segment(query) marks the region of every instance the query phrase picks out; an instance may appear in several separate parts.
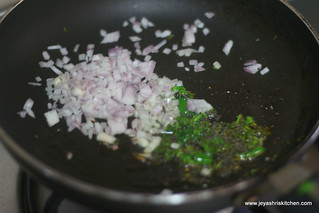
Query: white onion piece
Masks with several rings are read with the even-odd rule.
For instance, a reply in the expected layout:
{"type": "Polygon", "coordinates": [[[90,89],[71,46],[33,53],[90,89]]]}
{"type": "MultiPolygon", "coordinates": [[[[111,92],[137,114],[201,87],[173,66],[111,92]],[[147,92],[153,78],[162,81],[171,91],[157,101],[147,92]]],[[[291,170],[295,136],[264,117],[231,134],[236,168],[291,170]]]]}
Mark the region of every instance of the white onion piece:
{"type": "Polygon", "coordinates": [[[73,52],[76,52],[74,53],[78,52],[80,45],[81,44],[76,44],[74,47],[73,52]]]}
{"type": "Polygon", "coordinates": [[[107,35],[107,31],[103,29],[100,29],[100,36],[105,37],[107,35]]]}
{"type": "Polygon", "coordinates": [[[156,30],[155,33],[155,37],[160,38],[164,38],[168,37],[173,33],[169,30],[165,30],[161,31],[162,30],[156,30]]]}
{"type": "Polygon", "coordinates": [[[190,59],[192,60],[189,60],[189,65],[197,65],[198,63],[198,61],[194,59],[190,59]]]}
{"type": "Polygon", "coordinates": [[[196,30],[195,31],[196,27],[193,25],[185,29],[184,34],[182,41],[182,45],[183,47],[190,46],[197,41],[196,40],[195,34],[196,30]]]}
{"type": "Polygon", "coordinates": [[[157,53],[158,51],[158,50],[154,45],[150,45],[146,47],[145,47],[142,52],[142,56],[143,54],[144,56],[149,54],[152,53],[157,53]]]}
{"type": "Polygon", "coordinates": [[[154,151],[160,144],[161,141],[161,137],[153,137],[151,142],[148,144],[144,150],[145,153],[150,153],[154,151]]]}
{"type": "Polygon", "coordinates": [[[263,68],[260,72],[261,75],[264,75],[270,71],[271,70],[267,67],[263,68]]]}
{"type": "Polygon", "coordinates": [[[60,51],[61,55],[66,56],[64,55],[68,55],[68,51],[67,48],[63,47],[64,48],[60,48],[60,51]]]}
{"type": "Polygon", "coordinates": [[[117,139],[113,136],[107,134],[103,132],[102,132],[98,134],[96,138],[98,142],[99,141],[102,142],[106,144],[113,144],[116,140],[117,139]]]}
{"type": "Polygon", "coordinates": [[[145,62],[150,61],[152,57],[150,55],[146,55],[144,59],[145,62]]]}
{"type": "Polygon", "coordinates": [[[222,50],[225,55],[228,56],[233,46],[233,43],[235,43],[231,40],[230,40],[226,42],[222,50]]]}
{"type": "Polygon", "coordinates": [[[136,21],[136,17],[134,16],[130,18],[129,21],[130,23],[134,24],[136,21]]]}
{"type": "Polygon", "coordinates": [[[209,34],[210,32],[211,31],[207,28],[204,28],[202,31],[205,36],[209,34]]]}
{"type": "Polygon", "coordinates": [[[210,110],[214,108],[213,107],[203,99],[187,99],[187,110],[198,113],[202,113],[210,111],[210,110]]]}
{"type": "Polygon", "coordinates": [[[71,59],[67,56],[63,56],[62,61],[64,65],[69,63],[69,62],[71,59]]]}
{"type": "Polygon", "coordinates": [[[63,66],[64,65],[62,60],[58,58],[55,63],[55,66],[59,68],[62,68],[63,66]]]}
{"type": "Polygon", "coordinates": [[[39,76],[35,77],[35,79],[37,82],[41,82],[42,80],[43,79],[39,76]]]}
{"type": "Polygon", "coordinates": [[[149,27],[154,27],[154,24],[145,17],[142,17],[141,22],[142,27],[146,29],[149,27]]]}
{"type": "Polygon", "coordinates": [[[138,22],[134,22],[133,24],[133,28],[132,26],[133,31],[137,33],[141,33],[143,30],[140,23],[138,22]]]}
{"type": "Polygon", "coordinates": [[[262,65],[258,63],[257,63],[250,65],[243,68],[245,72],[251,73],[252,74],[256,74],[262,67],[262,65]]]}
{"type": "Polygon", "coordinates": [[[194,22],[194,25],[199,28],[204,28],[205,25],[204,24],[200,19],[196,19],[194,22]]]}
{"type": "Polygon", "coordinates": [[[177,55],[181,57],[183,56],[187,57],[191,56],[192,53],[196,53],[198,51],[196,50],[191,48],[187,48],[185,49],[181,49],[176,51],[177,55]]]}
{"type": "Polygon", "coordinates": [[[25,118],[27,114],[28,113],[24,110],[22,111],[17,112],[17,113],[21,118],[25,118]]]}
{"type": "Polygon", "coordinates": [[[129,22],[128,21],[124,21],[122,25],[124,27],[125,27],[129,26],[129,22]]]}
{"type": "Polygon", "coordinates": [[[78,55],[78,60],[80,61],[84,61],[86,59],[86,55],[83,53],[78,55]]]}
{"type": "Polygon", "coordinates": [[[49,126],[51,127],[58,123],[59,123],[59,118],[58,114],[56,110],[51,110],[53,111],[49,111],[45,113],[44,114],[45,117],[49,126]]]}
{"type": "Polygon", "coordinates": [[[42,68],[49,68],[53,66],[54,64],[55,63],[51,60],[50,60],[47,62],[40,61],[39,64],[39,66],[42,68]]]}
{"type": "Polygon", "coordinates": [[[171,49],[167,48],[165,48],[162,52],[167,55],[168,55],[173,51],[171,49]]]}
{"type": "Polygon", "coordinates": [[[86,58],[84,59],[88,62],[91,61],[93,56],[95,45],[93,44],[88,44],[87,49],[86,58]]]}
{"type": "Polygon", "coordinates": [[[167,40],[163,40],[154,47],[158,50],[162,47],[167,43],[167,40]]]}
{"type": "Polygon", "coordinates": [[[184,67],[184,65],[185,67],[184,62],[178,62],[177,65],[177,67],[184,67]]]}
{"type": "Polygon", "coordinates": [[[141,40],[142,39],[138,36],[130,36],[129,38],[132,42],[136,42],[141,40]]]}
{"type": "Polygon", "coordinates": [[[109,43],[113,43],[118,41],[120,37],[120,31],[113,31],[115,32],[107,33],[104,37],[103,35],[103,40],[99,43],[104,44],[109,43]]]}
{"type": "Polygon", "coordinates": [[[213,69],[219,70],[221,68],[221,64],[217,61],[216,60],[213,64],[213,69]]]}
{"type": "Polygon", "coordinates": [[[48,52],[47,51],[44,51],[43,50],[42,55],[45,61],[46,60],[50,60],[50,56],[48,52]]]}
{"type": "Polygon", "coordinates": [[[205,47],[203,46],[199,46],[198,51],[196,52],[200,53],[204,53],[205,49],[205,47]]]}
{"type": "Polygon", "coordinates": [[[194,66],[194,72],[200,72],[205,71],[205,70],[204,66],[203,68],[204,64],[205,63],[201,62],[197,64],[194,66]]]}
{"type": "Polygon", "coordinates": [[[247,60],[244,64],[244,66],[247,66],[252,65],[257,63],[258,62],[254,59],[249,59],[251,60],[247,60]]]}
{"type": "Polygon", "coordinates": [[[62,48],[62,46],[60,45],[50,45],[52,46],[48,46],[47,49],[50,50],[56,50],[62,48]]]}
{"type": "Polygon", "coordinates": [[[69,71],[74,68],[74,65],[71,63],[67,64],[62,67],[67,71],[69,71]]]}
{"type": "Polygon", "coordinates": [[[215,13],[211,12],[205,12],[204,15],[209,19],[213,18],[215,15],[215,13]]]}
{"type": "Polygon", "coordinates": [[[28,82],[28,85],[35,86],[42,86],[42,84],[37,82],[28,82]]]}
{"type": "Polygon", "coordinates": [[[35,115],[32,109],[33,105],[34,105],[34,101],[30,98],[28,98],[25,103],[23,107],[23,111],[19,112],[21,117],[25,117],[26,115],[26,114],[33,118],[35,118],[35,115]]]}
{"type": "Polygon", "coordinates": [[[56,66],[52,66],[50,67],[53,72],[58,75],[62,74],[62,71],[55,67],[56,66]]]}

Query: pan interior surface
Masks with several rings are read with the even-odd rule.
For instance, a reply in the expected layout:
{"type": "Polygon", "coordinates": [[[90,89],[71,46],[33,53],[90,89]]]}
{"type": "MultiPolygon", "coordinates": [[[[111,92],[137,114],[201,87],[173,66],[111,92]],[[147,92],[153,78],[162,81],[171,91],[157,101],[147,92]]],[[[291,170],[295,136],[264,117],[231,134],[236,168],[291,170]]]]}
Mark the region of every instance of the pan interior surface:
{"type": "MultiPolygon", "coordinates": [[[[315,125],[318,118],[319,66],[319,53],[318,42],[300,19],[285,5],[280,1],[244,0],[235,1],[227,0],[160,0],[110,0],[106,1],[66,0],[56,1],[25,0],[10,13],[6,17],[0,25],[0,58],[5,60],[0,60],[0,125],[15,142],[28,153],[51,168],[77,179],[103,187],[125,191],[158,193],[166,187],[176,192],[182,192],[234,183],[252,176],[264,174],[276,168],[305,143],[305,138],[315,125]],[[154,23],[156,29],[171,29],[175,36],[168,42],[167,47],[182,40],[183,34],[183,23],[191,23],[200,18],[211,31],[207,36],[198,34],[196,44],[205,46],[205,54],[195,54],[191,58],[181,58],[174,54],[168,55],[156,54],[151,58],[157,62],[155,72],[160,76],[166,76],[172,79],[177,78],[183,81],[186,88],[195,93],[197,98],[203,98],[213,105],[223,121],[229,122],[235,120],[238,114],[253,116],[259,125],[273,126],[272,133],[265,142],[266,153],[254,161],[247,162],[242,172],[223,177],[217,177],[207,185],[196,185],[181,181],[181,175],[175,163],[156,166],[140,162],[133,157],[132,152],[137,149],[126,136],[121,136],[120,150],[113,151],[93,140],[90,140],[79,131],[68,132],[64,121],[53,127],[48,127],[43,115],[47,110],[48,98],[45,91],[45,86],[33,87],[27,84],[39,75],[43,80],[56,75],[49,70],[41,69],[38,64],[42,59],[42,52],[50,45],[59,44],[69,49],[69,56],[76,62],[78,54],[71,51],[76,44],[81,44],[80,51],[84,52],[87,45],[93,43],[96,47],[94,52],[107,54],[107,50],[118,45],[130,50],[134,48],[128,37],[134,34],[131,28],[122,28],[122,23],[134,16],[138,18],[146,17],[154,23]],[[243,71],[243,63],[249,59],[255,59],[265,66],[269,67],[270,72],[265,75],[256,74],[252,75],[243,71]],[[175,66],[180,61],[187,63],[189,59],[195,59],[205,62],[206,71],[197,73],[185,71],[175,66]],[[120,29],[121,37],[117,44],[101,44],[100,29],[105,29],[108,33],[120,29]],[[28,118],[22,119],[17,115],[28,98],[35,100],[34,110],[37,119],[28,118]],[[231,39],[235,42],[230,55],[225,56],[221,50],[226,42],[231,39]],[[216,60],[222,64],[222,70],[212,70],[212,64],[216,60]],[[211,10],[216,16],[208,20],[203,14],[211,10]],[[68,153],[74,154],[69,161],[66,157],[68,153]]],[[[141,45],[156,44],[159,40],[154,41],[153,30],[148,30],[148,35],[141,41],[141,45]]],[[[28,169],[37,165],[27,165],[21,162],[28,169]]]]}

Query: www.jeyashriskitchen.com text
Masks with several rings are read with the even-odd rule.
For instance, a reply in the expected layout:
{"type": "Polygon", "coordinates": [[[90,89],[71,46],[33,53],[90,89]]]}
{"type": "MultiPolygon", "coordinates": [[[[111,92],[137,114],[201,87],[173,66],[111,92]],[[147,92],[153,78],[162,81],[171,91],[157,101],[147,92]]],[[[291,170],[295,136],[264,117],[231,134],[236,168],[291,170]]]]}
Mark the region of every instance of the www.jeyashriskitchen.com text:
{"type": "Polygon", "coordinates": [[[248,206],[255,206],[259,207],[272,206],[311,206],[312,204],[312,202],[310,201],[305,201],[301,202],[297,201],[252,201],[248,201],[243,203],[245,204],[243,205],[248,206]]]}

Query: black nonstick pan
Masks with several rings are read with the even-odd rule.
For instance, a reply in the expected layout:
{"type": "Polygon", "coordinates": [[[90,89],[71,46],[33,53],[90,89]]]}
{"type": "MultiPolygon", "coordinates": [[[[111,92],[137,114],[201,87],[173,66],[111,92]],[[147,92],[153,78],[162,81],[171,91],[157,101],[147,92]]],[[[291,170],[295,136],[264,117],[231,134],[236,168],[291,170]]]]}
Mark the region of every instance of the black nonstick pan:
{"type": "MultiPolygon", "coordinates": [[[[14,7],[0,23],[0,134],[4,144],[25,170],[37,179],[59,193],[79,201],[105,209],[126,212],[197,212],[219,208],[231,203],[232,196],[284,165],[294,156],[301,152],[313,142],[319,114],[319,59],[319,51],[318,38],[307,22],[284,1],[274,0],[142,0],[24,0],[14,7]],[[187,88],[196,94],[196,97],[205,99],[214,106],[223,121],[228,122],[235,120],[238,114],[251,115],[261,125],[272,126],[271,134],[265,142],[266,152],[260,157],[250,162],[238,173],[217,178],[208,185],[189,184],[182,181],[174,163],[156,166],[140,163],[131,154],[135,147],[125,138],[121,141],[119,151],[113,151],[98,143],[94,139],[90,140],[79,131],[68,132],[64,121],[53,127],[48,127],[43,113],[47,111],[48,98],[45,91],[45,85],[38,87],[28,85],[37,75],[44,79],[55,76],[53,72],[39,67],[43,52],[50,45],[59,44],[72,50],[77,43],[84,47],[89,44],[96,44],[94,52],[107,54],[107,50],[117,45],[131,50],[134,46],[127,38],[134,33],[131,28],[123,28],[122,23],[134,16],[138,18],[146,17],[155,24],[155,29],[171,29],[175,36],[169,40],[167,46],[180,41],[183,36],[183,23],[191,23],[197,19],[201,19],[210,30],[208,36],[198,35],[196,43],[205,46],[205,54],[195,54],[191,57],[205,62],[206,71],[196,73],[177,68],[176,63],[182,61],[187,63],[190,58],[161,54],[156,54],[151,58],[157,62],[155,71],[158,75],[181,79],[187,88]],[[243,63],[249,59],[255,59],[271,70],[264,75],[257,74],[253,75],[243,71],[243,63]],[[109,32],[121,30],[121,39],[115,44],[101,44],[100,28],[109,32]],[[35,100],[34,110],[36,119],[28,117],[24,119],[17,115],[28,98],[35,100]],[[227,40],[234,40],[234,45],[228,57],[221,51],[227,40]],[[222,69],[218,70],[211,69],[213,61],[219,61],[222,65],[222,69]],[[203,14],[211,10],[216,16],[208,20],[203,14]],[[161,194],[163,189],[170,189],[173,194],[161,194]],[[72,159],[67,158],[68,153],[72,153],[72,159]]],[[[140,43],[144,45],[158,42],[150,32],[140,43]]],[[[68,51],[70,58],[76,62],[78,54],[68,51]]]]}

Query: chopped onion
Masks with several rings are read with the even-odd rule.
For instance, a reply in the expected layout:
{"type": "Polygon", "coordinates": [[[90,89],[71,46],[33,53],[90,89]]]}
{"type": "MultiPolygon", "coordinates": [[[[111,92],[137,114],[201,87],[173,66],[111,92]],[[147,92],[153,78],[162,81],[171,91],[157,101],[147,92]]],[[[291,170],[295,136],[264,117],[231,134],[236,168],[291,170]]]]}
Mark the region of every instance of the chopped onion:
{"type": "Polygon", "coordinates": [[[244,67],[244,71],[249,73],[254,74],[258,72],[262,67],[262,65],[258,63],[254,63],[256,64],[252,64],[248,66],[244,67]]]}
{"type": "Polygon", "coordinates": [[[113,144],[116,140],[116,138],[115,137],[102,132],[98,134],[96,138],[98,141],[108,144],[113,144]]]}
{"type": "Polygon", "coordinates": [[[56,66],[52,66],[50,67],[52,71],[58,75],[62,74],[62,71],[55,67],[56,66]]]}
{"type": "Polygon", "coordinates": [[[178,62],[177,65],[177,67],[184,67],[184,65],[185,67],[184,62],[178,62]]]}
{"type": "Polygon", "coordinates": [[[68,55],[68,52],[66,48],[64,47],[59,49],[61,50],[60,51],[63,56],[68,55]]]}
{"type": "Polygon", "coordinates": [[[194,66],[194,72],[198,72],[205,71],[205,68],[203,67],[204,65],[204,63],[202,62],[197,64],[194,66]]]}
{"type": "Polygon", "coordinates": [[[141,22],[141,26],[142,24],[143,28],[147,29],[149,27],[154,27],[154,24],[146,18],[144,17],[142,17],[141,22]]]}
{"type": "Polygon", "coordinates": [[[43,61],[39,62],[39,66],[42,68],[49,68],[53,66],[54,64],[55,63],[51,60],[47,61],[49,62],[41,62],[43,61]]]}
{"type": "Polygon", "coordinates": [[[167,40],[163,40],[154,47],[158,50],[162,47],[167,43],[167,40]]]}
{"type": "Polygon", "coordinates": [[[257,63],[258,62],[254,59],[249,59],[251,60],[247,60],[244,64],[244,66],[247,66],[252,65],[257,63]]]}
{"type": "Polygon", "coordinates": [[[233,46],[233,42],[234,41],[230,40],[226,42],[222,50],[226,56],[229,55],[230,52],[233,46]]]}
{"type": "Polygon", "coordinates": [[[185,49],[181,49],[177,51],[176,50],[177,55],[181,57],[182,56],[188,57],[192,55],[190,54],[197,52],[197,50],[191,48],[187,48],[185,49]]]}
{"type": "Polygon", "coordinates": [[[83,53],[78,55],[78,60],[80,61],[84,61],[86,59],[86,55],[83,53]]]}
{"type": "Polygon", "coordinates": [[[42,84],[37,82],[28,82],[29,85],[34,86],[42,86],[42,84]]]}
{"type": "Polygon", "coordinates": [[[210,110],[214,108],[213,107],[203,99],[187,99],[187,110],[192,111],[198,113],[202,113],[210,111],[210,110]]]}
{"type": "Polygon", "coordinates": [[[199,46],[198,51],[198,53],[204,53],[205,49],[205,47],[203,46],[199,46]]]}
{"type": "Polygon", "coordinates": [[[49,111],[45,113],[44,114],[46,118],[48,125],[51,127],[58,123],[59,123],[59,118],[58,114],[56,110],[51,110],[53,111],[49,111]]]}
{"type": "Polygon", "coordinates": [[[190,59],[192,60],[189,60],[189,65],[197,65],[198,63],[198,61],[194,59],[190,59]]]}
{"type": "Polygon", "coordinates": [[[63,61],[62,60],[58,58],[55,63],[55,66],[59,68],[62,68],[63,66],[63,61]]]}
{"type": "Polygon", "coordinates": [[[173,51],[171,49],[167,48],[166,47],[163,51],[164,54],[168,55],[173,51]]]}
{"type": "Polygon", "coordinates": [[[62,48],[62,46],[60,45],[50,45],[52,46],[48,46],[47,49],[50,50],[56,50],[62,48]]]}
{"type": "Polygon", "coordinates": [[[211,12],[205,12],[204,15],[209,19],[213,18],[215,15],[215,13],[211,12]]]}
{"type": "Polygon", "coordinates": [[[184,36],[182,40],[182,45],[183,47],[190,46],[194,43],[195,43],[196,39],[195,37],[196,27],[193,25],[185,29],[184,34],[184,36]]]}
{"type": "Polygon", "coordinates": [[[35,115],[32,109],[33,105],[34,105],[34,101],[30,98],[28,98],[25,103],[23,107],[23,111],[19,112],[19,113],[21,117],[25,117],[26,115],[26,114],[33,118],[35,118],[35,115]]]}
{"type": "Polygon", "coordinates": [[[177,143],[171,143],[170,147],[173,149],[177,149],[181,146],[177,143]]]}
{"type": "Polygon", "coordinates": [[[63,56],[62,61],[64,65],[68,63],[71,59],[67,56],[63,56]]]}
{"type": "Polygon", "coordinates": [[[128,21],[124,21],[122,25],[123,27],[127,27],[129,24],[129,22],[128,21]]]}
{"type": "Polygon", "coordinates": [[[155,62],[151,60],[147,61],[131,60],[129,51],[120,47],[116,47],[108,51],[108,57],[100,55],[93,55],[92,59],[89,63],[85,61],[75,65],[69,70],[52,79],[47,79],[47,86],[46,90],[49,98],[54,102],[47,107],[51,110],[45,114],[48,122],[49,126],[55,125],[61,117],[65,118],[68,128],[68,132],[78,128],[85,135],[92,139],[95,134],[97,140],[107,144],[112,144],[114,139],[117,134],[127,134],[144,147],[144,151],[148,153],[152,152],[160,143],[160,137],[153,135],[160,133],[168,125],[175,121],[173,119],[179,115],[178,106],[178,100],[173,99],[175,92],[172,92],[172,88],[177,85],[182,85],[182,83],[176,80],[171,80],[165,77],[161,78],[154,74],[155,62]],[[135,116],[135,120],[129,126],[129,117],[135,116]],[[95,120],[100,118],[102,121],[95,120]]]}
{"type": "Polygon", "coordinates": [[[35,79],[37,82],[41,82],[42,80],[43,79],[39,76],[35,77],[35,79]]]}
{"type": "Polygon", "coordinates": [[[141,40],[142,39],[138,36],[130,36],[129,38],[132,42],[136,42],[141,40]]]}
{"type": "Polygon", "coordinates": [[[151,60],[152,57],[150,55],[146,55],[144,59],[145,62],[146,60],[146,62],[151,60]]]}
{"type": "Polygon", "coordinates": [[[133,28],[132,26],[133,31],[137,33],[141,33],[143,30],[140,23],[138,22],[134,22],[133,24],[133,28]]]}
{"type": "Polygon", "coordinates": [[[103,29],[100,29],[100,34],[103,38],[104,37],[107,35],[107,31],[103,29]]]}
{"type": "Polygon", "coordinates": [[[109,43],[113,43],[118,41],[120,37],[120,31],[113,31],[115,32],[107,33],[104,37],[103,35],[103,40],[99,43],[104,44],[109,43]]]}
{"type": "Polygon", "coordinates": [[[194,25],[199,28],[204,28],[205,25],[204,24],[200,19],[196,19],[194,22],[194,25]]]}
{"type": "Polygon", "coordinates": [[[268,67],[264,67],[266,68],[263,68],[260,72],[261,75],[264,75],[270,71],[268,67]]]}
{"type": "Polygon", "coordinates": [[[74,53],[78,52],[80,45],[81,44],[76,44],[74,47],[73,52],[76,52],[74,53]]]}
{"type": "Polygon", "coordinates": [[[45,60],[49,60],[50,58],[50,56],[48,52],[47,51],[43,51],[42,54],[42,55],[45,60]]]}
{"type": "Polygon", "coordinates": [[[155,33],[155,37],[160,38],[164,38],[168,37],[173,33],[169,30],[160,31],[162,30],[160,30],[156,30],[155,33]]]}
{"type": "Polygon", "coordinates": [[[213,64],[213,69],[219,70],[221,68],[221,64],[217,61],[216,60],[213,64]]]}

